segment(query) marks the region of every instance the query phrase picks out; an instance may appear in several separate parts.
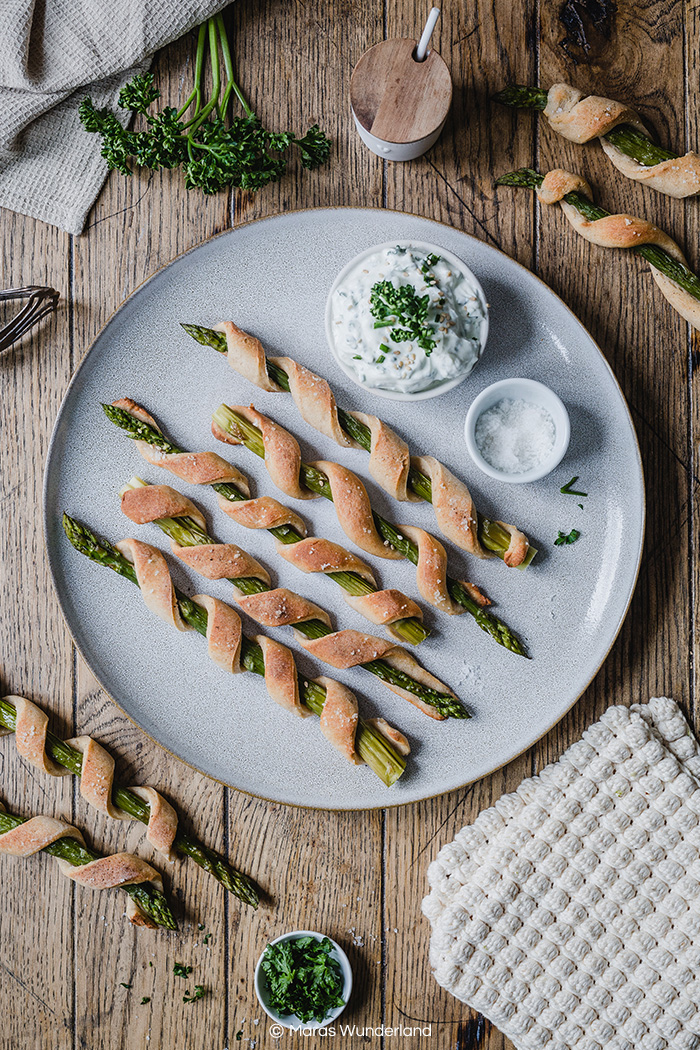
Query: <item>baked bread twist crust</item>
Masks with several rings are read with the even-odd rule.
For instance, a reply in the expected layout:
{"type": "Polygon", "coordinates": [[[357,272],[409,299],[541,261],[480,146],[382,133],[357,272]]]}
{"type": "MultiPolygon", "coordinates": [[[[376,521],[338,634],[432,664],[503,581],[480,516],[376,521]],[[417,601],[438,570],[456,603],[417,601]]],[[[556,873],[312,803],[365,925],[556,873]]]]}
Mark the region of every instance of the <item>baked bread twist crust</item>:
{"type": "MultiPolygon", "coordinates": [[[[403,558],[402,554],[381,537],[376,527],[369,497],[361,479],[347,468],[333,461],[318,460],[309,465],[327,476],[337,517],[344,532],[353,543],[367,553],[385,559],[397,560],[403,558]]],[[[444,546],[434,537],[422,529],[400,525],[397,529],[398,533],[412,539],[418,547],[417,582],[420,594],[427,602],[450,615],[464,613],[464,608],[449,596],[446,579],[447,555],[444,546]]],[[[293,460],[297,472],[301,463],[301,452],[295,437],[275,423],[277,436],[282,430],[285,435],[283,457],[293,460]]],[[[281,446],[279,441],[269,448],[265,445],[265,465],[277,485],[283,473],[275,464],[281,446]]],[[[236,413],[246,414],[265,434],[267,418],[252,408],[231,406],[236,413]]],[[[240,444],[239,440],[215,425],[211,428],[215,437],[228,444],[240,444]]],[[[488,601],[475,586],[465,581],[464,585],[481,605],[488,605],[488,601]]],[[[436,476],[442,480],[444,468],[433,460],[439,469],[436,476]]],[[[293,495],[292,488],[283,490],[289,495],[293,495]]],[[[298,473],[293,488],[299,485],[298,473]]],[[[315,496],[309,489],[306,495],[315,496]]],[[[454,506],[449,513],[456,513],[454,506]]]]}
{"type": "MultiPolygon", "coordinates": [[[[554,169],[547,174],[537,192],[539,199],[546,204],[559,203],[567,219],[576,231],[587,240],[602,247],[635,248],[648,244],[660,247],[676,260],[687,265],[685,256],[676,242],[652,223],[638,217],[626,214],[613,214],[594,220],[588,220],[574,206],[567,203],[564,198],[568,192],[580,192],[588,197],[592,197],[590,186],[584,178],[562,169],[554,169]]],[[[653,278],[664,296],[679,314],[695,328],[700,330],[700,302],[650,263],[653,278]]]]}
{"type": "MultiPolygon", "coordinates": [[[[401,501],[421,499],[408,488],[409,469],[413,466],[431,479],[432,503],[440,530],[459,547],[480,558],[491,556],[479,542],[477,513],[468,487],[434,457],[411,457],[406,442],[378,417],[360,412],[350,412],[353,417],[367,426],[371,434],[371,448],[368,469],[371,477],[389,494],[401,501]]],[[[341,426],[335,397],[327,381],[288,357],[270,357],[270,361],[283,369],[289,377],[290,392],[301,415],[307,423],[343,447],[360,447],[341,426]]],[[[233,369],[265,391],[279,392],[283,389],[267,374],[265,350],[261,343],[230,322],[221,322],[214,329],[225,334],[228,348],[227,359],[233,369]]],[[[527,554],[528,544],[525,535],[513,526],[500,523],[511,536],[511,543],[504,561],[509,566],[519,565],[527,554]]],[[[292,484],[289,489],[279,486],[291,496],[299,491],[291,464],[292,484]]],[[[309,498],[307,490],[303,495],[295,498],[309,498]]]]}
{"type": "MultiPolygon", "coordinates": [[[[125,852],[98,858],[80,866],[74,866],[59,857],[54,858],[64,876],[84,886],[97,890],[149,882],[162,893],[163,886],[160,874],[146,862],[132,854],[125,852]]],[[[0,834],[0,853],[22,857],[29,857],[62,838],[70,838],[85,846],[85,841],[79,829],[60,820],[43,815],[33,817],[13,829],[0,834]]],[[[132,924],[156,928],[156,924],[141,911],[130,896],[126,906],[126,913],[132,924]]],[[[0,811],[5,811],[5,807],[0,804],[0,811]]]]}
{"type": "MultiPolygon", "coordinates": [[[[80,794],[87,803],[111,818],[121,820],[134,820],[132,816],[112,803],[115,762],[111,754],[93,738],[83,735],[66,741],[67,745],[83,753],[80,781],[80,794]]],[[[48,729],[48,716],[35,704],[22,696],[9,696],[5,698],[14,705],[16,712],[15,744],[19,755],[35,768],[53,777],[68,775],[70,771],[52,760],[46,751],[46,737],[48,729]]],[[[148,842],[169,860],[173,860],[172,845],[176,835],[178,820],[176,811],[154,788],[136,786],[127,788],[148,804],[150,812],[146,833],[148,842]]],[[[0,735],[9,734],[9,730],[0,729],[0,735]]]]}
{"type": "Polygon", "coordinates": [[[692,150],[681,157],[665,160],[651,166],[641,165],[603,137],[620,124],[630,124],[651,138],[651,133],[635,110],[616,101],[593,95],[584,97],[584,93],[565,83],[557,83],[550,88],[544,114],[552,128],[564,137],[576,143],[585,143],[599,136],[602,148],[615,167],[629,178],[643,183],[671,197],[682,198],[700,194],[700,156],[692,150]]]}

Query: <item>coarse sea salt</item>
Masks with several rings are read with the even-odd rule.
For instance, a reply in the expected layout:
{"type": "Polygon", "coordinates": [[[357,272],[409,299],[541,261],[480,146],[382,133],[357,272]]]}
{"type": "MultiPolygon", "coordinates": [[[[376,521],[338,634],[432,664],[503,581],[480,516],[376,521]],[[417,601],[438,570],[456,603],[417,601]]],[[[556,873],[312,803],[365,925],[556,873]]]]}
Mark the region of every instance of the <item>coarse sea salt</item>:
{"type": "Polygon", "coordinates": [[[497,470],[511,474],[520,474],[539,466],[551,453],[555,442],[555,424],[549,412],[541,406],[522,399],[503,398],[480,415],[475,426],[475,440],[479,451],[488,464],[497,470]]]}

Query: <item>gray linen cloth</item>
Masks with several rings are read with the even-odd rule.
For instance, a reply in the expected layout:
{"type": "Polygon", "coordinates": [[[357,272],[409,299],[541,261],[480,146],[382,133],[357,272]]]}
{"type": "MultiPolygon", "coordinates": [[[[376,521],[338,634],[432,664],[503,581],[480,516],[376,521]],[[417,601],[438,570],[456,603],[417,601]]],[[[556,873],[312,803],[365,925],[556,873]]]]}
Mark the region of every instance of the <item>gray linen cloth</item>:
{"type": "Polygon", "coordinates": [[[80,100],[88,93],[97,105],[115,108],[119,91],[131,76],[148,68],[152,54],[223,8],[228,0],[0,0],[0,206],[49,222],[72,234],[79,234],[108,172],[100,153],[100,136],[84,132],[77,113],[80,100]]]}

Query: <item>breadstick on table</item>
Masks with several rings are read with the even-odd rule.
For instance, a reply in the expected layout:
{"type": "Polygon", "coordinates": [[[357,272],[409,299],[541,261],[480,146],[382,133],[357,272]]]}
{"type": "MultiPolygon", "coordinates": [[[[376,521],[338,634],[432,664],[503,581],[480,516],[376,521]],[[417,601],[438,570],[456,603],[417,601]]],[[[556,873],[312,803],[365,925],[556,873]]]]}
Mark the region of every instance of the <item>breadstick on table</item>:
{"type": "Polygon", "coordinates": [[[700,156],[692,150],[681,156],[656,145],[648,128],[635,109],[617,101],[594,95],[587,95],[567,83],[555,83],[548,91],[524,86],[508,87],[494,96],[494,101],[517,108],[530,108],[542,111],[552,129],[570,141],[580,144],[598,138],[602,148],[615,167],[624,175],[670,197],[683,198],[700,194],[700,156]]]}
{"type": "Polygon", "coordinates": [[[678,313],[695,328],[700,330],[700,278],[689,268],[680,247],[665,233],[648,221],[629,214],[610,214],[593,204],[590,186],[584,178],[565,170],[555,169],[543,176],[529,168],[502,175],[497,184],[532,188],[544,204],[559,203],[568,221],[581,236],[599,246],[628,249],[645,258],[650,264],[653,277],[665,297],[678,313]]]}
{"type": "Polygon", "coordinates": [[[164,894],[162,879],[157,870],[133,854],[125,852],[104,856],[88,848],[79,829],[61,820],[42,815],[24,819],[8,813],[0,803],[0,853],[25,858],[42,851],[54,856],[63,875],[79,884],[96,890],[122,888],[129,894],[125,912],[132,924],[155,929],[160,926],[175,930],[177,926],[164,894]]]}

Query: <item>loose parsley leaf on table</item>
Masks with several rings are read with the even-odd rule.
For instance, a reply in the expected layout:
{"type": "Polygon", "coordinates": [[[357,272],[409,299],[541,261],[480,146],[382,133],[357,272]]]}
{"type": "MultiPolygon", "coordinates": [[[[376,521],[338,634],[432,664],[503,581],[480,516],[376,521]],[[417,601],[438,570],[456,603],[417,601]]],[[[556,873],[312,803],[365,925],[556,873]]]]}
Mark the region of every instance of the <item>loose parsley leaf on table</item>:
{"type": "Polygon", "coordinates": [[[198,1000],[204,997],[205,993],[204,985],[194,985],[194,992],[192,996],[189,995],[189,989],[183,997],[183,1003],[190,1003],[198,1000]]]}
{"type": "Polygon", "coordinates": [[[340,964],[331,955],[334,946],[327,937],[320,941],[312,937],[300,937],[294,940],[269,945],[263,957],[262,968],[267,982],[270,1006],[283,1015],[295,1014],[303,1023],[313,1019],[321,1023],[335,1008],[345,1005],[342,997],[343,979],[340,964]]]}
{"type": "Polygon", "coordinates": [[[192,966],[188,966],[177,961],[174,965],[173,972],[175,976],[183,977],[187,977],[192,971],[192,966]]]}

